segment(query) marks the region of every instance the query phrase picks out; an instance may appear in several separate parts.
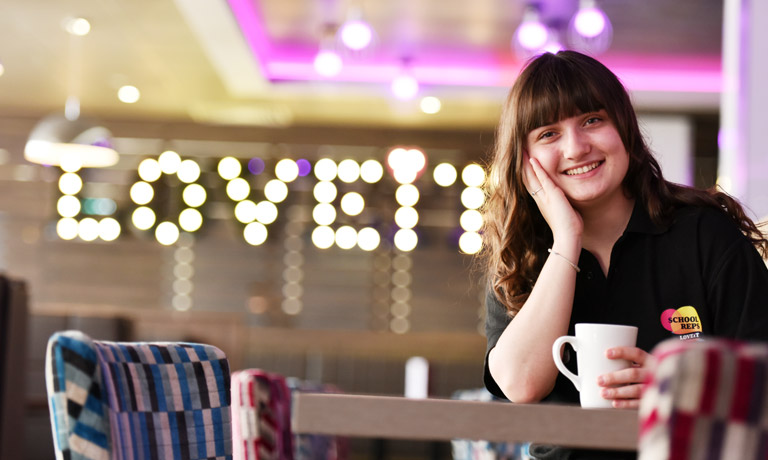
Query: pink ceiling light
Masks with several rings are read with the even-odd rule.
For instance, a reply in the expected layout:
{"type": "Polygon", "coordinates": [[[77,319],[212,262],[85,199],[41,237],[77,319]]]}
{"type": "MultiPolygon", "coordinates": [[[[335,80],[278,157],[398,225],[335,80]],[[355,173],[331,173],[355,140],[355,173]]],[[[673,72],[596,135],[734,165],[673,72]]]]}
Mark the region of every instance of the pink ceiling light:
{"type": "Polygon", "coordinates": [[[391,86],[391,90],[395,97],[401,100],[411,100],[416,96],[419,90],[419,83],[413,76],[407,73],[402,73],[393,79],[391,86]]]}
{"type": "Polygon", "coordinates": [[[612,40],[612,26],[610,21],[606,14],[597,5],[596,0],[580,0],[579,5],[579,9],[570,22],[568,29],[568,35],[569,41],[574,48],[590,53],[597,54],[604,52],[609,47],[612,40]]]}
{"type": "Polygon", "coordinates": [[[314,59],[313,63],[315,71],[320,75],[324,77],[332,77],[336,76],[341,72],[343,65],[342,59],[336,51],[328,50],[320,50],[314,59]]]}
{"type": "Polygon", "coordinates": [[[515,41],[524,49],[530,51],[536,51],[540,49],[547,43],[548,37],[548,31],[545,25],[540,22],[538,9],[532,7],[527,7],[523,17],[523,21],[517,29],[515,33],[515,41]]]}
{"type": "Polygon", "coordinates": [[[357,51],[363,50],[370,45],[373,37],[373,31],[369,24],[361,20],[348,20],[341,26],[340,33],[341,40],[346,47],[352,50],[357,51]]]}
{"type": "Polygon", "coordinates": [[[343,67],[343,62],[341,57],[335,49],[334,36],[334,26],[326,25],[323,31],[323,35],[321,38],[319,51],[315,56],[313,60],[313,65],[316,73],[324,77],[329,78],[337,76],[341,71],[343,67]]]}
{"type": "Polygon", "coordinates": [[[594,1],[586,0],[588,1],[582,2],[579,10],[574,18],[574,26],[577,32],[581,35],[589,38],[596,37],[605,30],[608,19],[604,12],[596,6],[594,1]]]}

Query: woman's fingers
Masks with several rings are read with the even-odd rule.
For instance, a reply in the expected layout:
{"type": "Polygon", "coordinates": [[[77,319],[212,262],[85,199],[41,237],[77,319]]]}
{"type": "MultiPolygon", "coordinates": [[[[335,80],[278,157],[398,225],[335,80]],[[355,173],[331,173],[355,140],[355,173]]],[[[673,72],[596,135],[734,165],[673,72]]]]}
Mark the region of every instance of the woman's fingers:
{"type": "Polygon", "coordinates": [[[614,347],[606,351],[606,356],[610,359],[622,359],[632,363],[631,367],[598,376],[598,384],[602,387],[601,394],[604,398],[613,400],[612,405],[616,408],[637,408],[642,392],[643,384],[651,374],[655,362],[650,354],[636,347],[614,347]]]}
{"type": "Polygon", "coordinates": [[[640,404],[640,398],[636,399],[614,399],[612,402],[612,406],[617,409],[638,409],[640,404]]]}
{"type": "Polygon", "coordinates": [[[529,156],[524,152],[523,172],[523,176],[524,184],[529,193],[533,196],[535,191],[540,190],[541,186],[530,162],[529,156]]]}
{"type": "MultiPolygon", "coordinates": [[[[538,182],[545,192],[550,191],[555,187],[553,182],[538,161],[532,157],[529,161],[538,182]]],[[[538,190],[538,188],[531,191],[538,190]]]]}
{"type": "Polygon", "coordinates": [[[642,392],[642,384],[631,384],[618,387],[604,388],[601,391],[601,396],[606,399],[639,399],[642,392]]]}
{"type": "Polygon", "coordinates": [[[644,366],[653,359],[651,355],[640,348],[634,347],[614,347],[606,350],[606,357],[610,359],[621,359],[629,361],[640,366],[644,366]]]}
{"type": "Polygon", "coordinates": [[[598,376],[598,383],[600,386],[609,387],[621,385],[636,384],[642,384],[650,373],[649,369],[637,366],[627,368],[598,376]]]}

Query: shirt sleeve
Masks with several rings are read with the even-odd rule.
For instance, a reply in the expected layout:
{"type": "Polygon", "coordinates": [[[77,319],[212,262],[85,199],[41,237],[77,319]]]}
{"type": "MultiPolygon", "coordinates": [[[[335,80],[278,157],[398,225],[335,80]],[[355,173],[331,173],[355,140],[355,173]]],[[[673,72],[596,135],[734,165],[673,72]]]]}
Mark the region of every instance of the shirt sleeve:
{"type": "Polygon", "coordinates": [[[714,321],[712,334],[716,336],[742,340],[768,341],[768,268],[749,239],[745,237],[733,223],[720,221],[716,223],[709,222],[710,229],[719,229],[718,242],[712,241],[713,246],[722,248],[712,260],[712,269],[707,275],[709,288],[707,294],[708,302],[712,307],[714,321]]]}
{"type": "Polygon", "coordinates": [[[484,367],[484,383],[487,390],[497,397],[507,399],[489,372],[488,357],[490,352],[495,346],[500,336],[512,319],[508,314],[506,309],[497,297],[490,287],[487,291],[485,300],[486,312],[485,328],[486,334],[487,344],[484,367]]]}

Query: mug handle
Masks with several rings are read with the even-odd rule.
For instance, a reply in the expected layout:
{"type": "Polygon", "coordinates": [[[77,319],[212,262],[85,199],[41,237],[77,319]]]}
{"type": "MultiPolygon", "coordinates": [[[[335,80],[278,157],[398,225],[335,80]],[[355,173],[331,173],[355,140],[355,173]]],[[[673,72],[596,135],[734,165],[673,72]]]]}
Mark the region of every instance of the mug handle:
{"type": "Polygon", "coordinates": [[[567,368],[562,361],[560,350],[565,343],[570,343],[575,350],[578,351],[578,342],[576,336],[560,336],[553,344],[552,351],[554,362],[559,371],[569,379],[574,385],[578,391],[581,391],[580,379],[567,368]]]}

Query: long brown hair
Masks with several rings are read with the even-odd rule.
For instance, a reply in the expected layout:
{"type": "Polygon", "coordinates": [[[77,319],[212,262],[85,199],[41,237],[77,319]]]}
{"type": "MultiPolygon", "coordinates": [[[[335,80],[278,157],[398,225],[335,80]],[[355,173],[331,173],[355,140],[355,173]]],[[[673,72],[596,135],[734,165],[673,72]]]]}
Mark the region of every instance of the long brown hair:
{"type": "Polygon", "coordinates": [[[528,133],[538,127],[580,114],[604,109],[614,124],[630,157],[628,170],[623,182],[624,192],[644,205],[652,221],[658,225],[667,225],[675,209],[686,205],[709,206],[726,212],[765,257],[768,252],[768,241],[736,200],[715,188],[702,190],[676,184],[666,181],[657,162],[643,139],[629,95],[617,77],[607,68],[595,59],[574,51],[562,51],[555,54],[545,53],[530,61],[520,74],[507,97],[498,126],[487,188],[488,198],[484,207],[484,257],[490,285],[498,298],[513,316],[518,312],[530,293],[543,263],[546,250],[553,242],[551,230],[523,184],[523,152],[528,133]]]}

